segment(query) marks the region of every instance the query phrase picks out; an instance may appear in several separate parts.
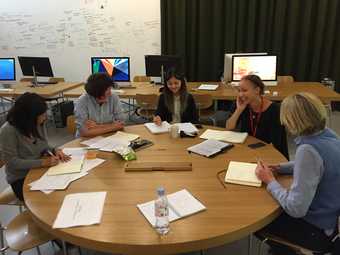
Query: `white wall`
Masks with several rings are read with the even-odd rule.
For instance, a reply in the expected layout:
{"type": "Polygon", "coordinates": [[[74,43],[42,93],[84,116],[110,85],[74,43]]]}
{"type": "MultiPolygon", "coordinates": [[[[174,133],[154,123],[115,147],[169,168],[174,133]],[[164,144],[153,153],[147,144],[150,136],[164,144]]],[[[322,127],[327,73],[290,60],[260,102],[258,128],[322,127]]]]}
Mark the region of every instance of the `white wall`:
{"type": "MultiPolygon", "coordinates": [[[[0,57],[35,56],[49,57],[53,68],[54,76],[63,77],[68,81],[84,81],[91,72],[90,60],[91,56],[130,56],[131,79],[135,74],[145,74],[144,55],[149,54],[160,54],[160,0],[1,0],[0,5],[0,57]]],[[[22,77],[21,69],[16,58],[17,81],[22,77]]]]}

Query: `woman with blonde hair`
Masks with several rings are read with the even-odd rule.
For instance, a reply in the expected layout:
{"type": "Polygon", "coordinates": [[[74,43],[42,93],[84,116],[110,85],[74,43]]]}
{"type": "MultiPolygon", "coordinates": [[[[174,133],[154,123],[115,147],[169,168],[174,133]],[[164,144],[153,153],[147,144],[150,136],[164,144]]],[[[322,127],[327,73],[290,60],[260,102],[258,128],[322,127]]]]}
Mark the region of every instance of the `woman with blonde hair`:
{"type": "MultiPolygon", "coordinates": [[[[331,239],[336,234],[337,219],[340,214],[340,167],[340,140],[335,132],[326,127],[326,109],[320,100],[314,95],[307,93],[297,93],[286,98],[282,101],[280,116],[281,122],[291,134],[297,136],[295,140],[297,147],[294,161],[277,165],[268,165],[263,162],[259,162],[256,171],[257,177],[267,184],[267,189],[279,203],[284,211],[277,219],[265,227],[265,231],[273,234],[298,245],[317,251],[323,250],[331,245],[331,239]],[[286,174],[293,174],[293,183],[289,189],[282,187],[275,179],[274,172],[286,174]]],[[[289,248],[271,244],[272,254],[297,254],[289,248]]]]}

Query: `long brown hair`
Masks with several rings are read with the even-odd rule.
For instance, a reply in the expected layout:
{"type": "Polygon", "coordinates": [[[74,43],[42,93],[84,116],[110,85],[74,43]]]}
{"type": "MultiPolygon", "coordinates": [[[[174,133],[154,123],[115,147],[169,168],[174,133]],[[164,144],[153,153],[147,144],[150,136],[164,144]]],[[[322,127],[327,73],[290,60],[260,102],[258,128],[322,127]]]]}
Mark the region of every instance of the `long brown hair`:
{"type": "Polygon", "coordinates": [[[173,113],[174,111],[174,96],[172,92],[168,87],[167,82],[173,77],[181,81],[181,87],[179,91],[180,95],[180,101],[181,105],[180,108],[180,112],[183,113],[187,106],[187,102],[188,94],[187,90],[186,81],[184,75],[176,70],[175,68],[170,68],[167,72],[165,78],[165,85],[163,91],[165,102],[166,107],[173,113]]]}

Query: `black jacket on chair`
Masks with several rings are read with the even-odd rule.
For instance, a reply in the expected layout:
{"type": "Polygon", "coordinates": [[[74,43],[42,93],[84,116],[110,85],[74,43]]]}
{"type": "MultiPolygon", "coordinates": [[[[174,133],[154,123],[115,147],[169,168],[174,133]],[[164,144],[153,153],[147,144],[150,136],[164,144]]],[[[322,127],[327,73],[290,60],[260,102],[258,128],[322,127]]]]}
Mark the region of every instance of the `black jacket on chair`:
{"type": "MultiPolygon", "coordinates": [[[[185,109],[181,115],[181,123],[188,122],[194,123],[198,123],[198,114],[193,96],[189,93],[188,96],[187,100],[188,100],[186,109],[185,109]]],[[[163,121],[172,122],[172,112],[166,107],[165,102],[164,94],[161,94],[159,98],[157,109],[155,115],[159,115],[162,120],[163,121]]]]}

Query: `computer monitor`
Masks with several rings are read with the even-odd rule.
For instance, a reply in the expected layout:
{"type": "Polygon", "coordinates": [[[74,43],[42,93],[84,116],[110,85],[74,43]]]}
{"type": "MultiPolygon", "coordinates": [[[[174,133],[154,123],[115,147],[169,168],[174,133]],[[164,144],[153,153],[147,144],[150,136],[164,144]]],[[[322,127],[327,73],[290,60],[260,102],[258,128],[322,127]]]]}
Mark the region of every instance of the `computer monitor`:
{"type": "Polygon", "coordinates": [[[170,68],[176,68],[177,70],[181,70],[181,57],[173,55],[145,55],[145,60],[146,74],[147,76],[160,77],[162,78],[162,83],[164,83],[164,73],[170,68]]]}
{"type": "Polygon", "coordinates": [[[232,56],[235,55],[267,55],[267,53],[263,52],[265,53],[226,53],[224,59],[224,69],[223,78],[225,82],[231,82],[232,80],[232,56]]]}
{"type": "Polygon", "coordinates": [[[13,81],[16,79],[15,66],[15,58],[0,58],[0,81],[13,81]]]}
{"type": "Polygon", "coordinates": [[[262,81],[277,81],[277,56],[271,55],[233,55],[232,58],[232,81],[240,81],[242,77],[246,75],[253,74],[258,75],[262,81]]]}
{"type": "Polygon", "coordinates": [[[18,58],[20,66],[21,66],[22,72],[24,76],[30,76],[53,77],[53,72],[51,66],[50,61],[48,57],[27,57],[19,56],[18,58]]]}
{"type": "Polygon", "coordinates": [[[129,82],[130,80],[130,58],[128,57],[91,57],[91,62],[92,74],[97,73],[102,73],[100,72],[106,73],[111,77],[114,82],[129,82]]]}

